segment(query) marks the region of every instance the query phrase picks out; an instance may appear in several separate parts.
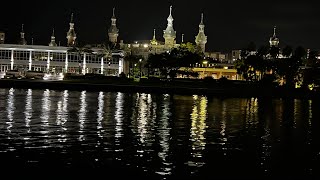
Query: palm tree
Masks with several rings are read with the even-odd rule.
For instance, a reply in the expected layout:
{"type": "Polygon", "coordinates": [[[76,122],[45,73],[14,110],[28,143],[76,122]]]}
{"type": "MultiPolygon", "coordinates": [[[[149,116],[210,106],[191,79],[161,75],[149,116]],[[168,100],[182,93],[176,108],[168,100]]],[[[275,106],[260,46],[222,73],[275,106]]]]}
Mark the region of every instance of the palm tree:
{"type": "Polygon", "coordinates": [[[125,61],[127,61],[129,64],[129,77],[131,78],[133,75],[133,70],[134,64],[136,64],[140,61],[138,60],[143,60],[143,57],[140,55],[135,55],[131,53],[129,54],[124,57],[125,61]]]}

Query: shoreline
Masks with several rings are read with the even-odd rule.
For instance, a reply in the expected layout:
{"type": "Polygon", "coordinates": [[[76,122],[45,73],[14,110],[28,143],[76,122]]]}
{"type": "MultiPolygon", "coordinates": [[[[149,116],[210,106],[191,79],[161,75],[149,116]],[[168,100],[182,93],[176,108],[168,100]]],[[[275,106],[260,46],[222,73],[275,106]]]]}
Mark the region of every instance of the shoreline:
{"type": "Polygon", "coordinates": [[[225,97],[238,97],[251,98],[255,97],[278,98],[286,98],[309,99],[320,98],[320,93],[318,92],[310,91],[306,92],[299,89],[289,89],[264,87],[256,85],[240,85],[232,84],[216,85],[209,87],[194,87],[198,85],[191,83],[186,84],[166,83],[151,84],[145,83],[138,83],[134,84],[129,82],[102,82],[104,81],[97,82],[90,80],[81,80],[77,81],[71,80],[55,81],[33,80],[0,79],[0,88],[38,89],[65,90],[84,91],[82,90],[93,91],[100,91],[121,92],[130,93],[134,92],[143,93],[157,93],[166,94],[189,95],[203,95],[225,97]]]}

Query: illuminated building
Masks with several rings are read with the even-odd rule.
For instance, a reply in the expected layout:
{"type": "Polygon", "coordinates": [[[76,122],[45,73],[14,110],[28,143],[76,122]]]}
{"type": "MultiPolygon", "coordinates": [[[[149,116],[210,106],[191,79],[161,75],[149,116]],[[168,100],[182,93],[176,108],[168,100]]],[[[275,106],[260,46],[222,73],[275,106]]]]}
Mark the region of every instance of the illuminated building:
{"type": "Polygon", "coordinates": [[[122,51],[112,51],[112,57],[109,59],[104,58],[102,52],[102,48],[92,48],[93,53],[87,53],[69,52],[69,47],[53,46],[25,45],[0,44],[0,71],[5,72],[8,70],[35,71],[52,72],[61,73],[59,72],[70,73],[77,73],[81,74],[91,73],[109,75],[119,75],[123,70],[123,59],[124,55],[122,51]]]}
{"type": "MultiPolygon", "coordinates": [[[[142,55],[146,60],[150,54],[159,53],[170,52],[172,48],[176,48],[180,46],[176,41],[177,33],[174,29],[173,7],[170,5],[169,14],[167,18],[167,26],[163,31],[162,38],[163,36],[164,41],[158,40],[156,34],[156,29],[153,30],[153,36],[151,40],[140,41],[136,41],[132,43],[125,43],[121,39],[119,44],[120,48],[118,49],[112,49],[112,57],[106,57],[105,49],[100,46],[95,47],[89,46],[84,46],[93,51],[92,53],[84,52],[82,48],[77,48],[77,34],[75,29],[74,17],[72,13],[66,38],[67,40],[65,48],[64,46],[57,45],[54,30],[52,31],[51,40],[46,46],[42,45],[28,45],[25,36],[23,24],[20,34],[20,39],[18,44],[0,44],[0,60],[1,72],[4,72],[8,70],[39,71],[50,72],[77,73],[81,74],[92,73],[108,75],[118,75],[123,72],[126,74],[129,72],[127,65],[124,61],[124,56],[129,54],[138,55],[142,55]]],[[[117,27],[117,19],[115,13],[115,8],[113,8],[110,26],[107,33],[109,42],[114,44],[118,44],[119,30],[117,27]]],[[[203,15],[202,13],[199,28],[199,32],[197,36],[195,36],[195,44],[201,48],[204,53],[207,41],[207,37],[204,33],[204,23],[203,15]]],[[[182,33],[182,44],[184,40],[182,33]]],[[[226,57],[218,56],[222,59],[226,57]]]]}
{"type": "MultiPolygon", "coordinates": [[[[171,51],[172,48],[176,48],[180,46],[176,41],[177,32],[174,29],[174,25],[173,23],[174,19],[172,14],[173,12],[173,8],[174,7],[170,6],[169,13],[169,15],[167,19],[167,26],[165,30],[163,30],[163,37],[164,41],[158,40],[156,37],[156,29],[153,30],[153,36],[151,40],[143,40],[135,41],[132,43],[126,43],[128,44],[123,43],[123,40],[120,41],[120,46],[125,52],[129,54],[140,55],[144,57],[144,60],[148,58],[149,54],[157,54],[171,51]]],[[[195,39],[195,44],[201,48],[204,53],[205,51],[205,46],[207,42],[207,36],[205,36],[204,31],[204,26],[203,15],[202,13],[201,20],[201,21],[199,25],[199,32],[195,39]]],[[[182,34],[181,44],[182,43],[184,43],[184,34],[182,34]]]]}

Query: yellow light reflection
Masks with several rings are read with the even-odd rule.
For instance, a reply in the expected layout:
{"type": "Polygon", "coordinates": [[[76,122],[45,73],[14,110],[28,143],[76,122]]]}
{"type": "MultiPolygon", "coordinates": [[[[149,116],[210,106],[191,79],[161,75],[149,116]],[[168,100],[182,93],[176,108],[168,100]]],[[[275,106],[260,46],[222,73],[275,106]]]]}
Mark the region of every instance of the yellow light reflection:
{"type": "Polygon", "coordinates": [[[252,99],[248,99],[248,101],[246,103],[246,109],[245,113],[246,115],[245,119],[247,120],[246,124],[246,128],[250,129],[252,125],[257,125],[258,122],[257,121],[258,104],[258,99],[256,98],[250,98],[252,99]]]}
{"type": "Polygon", "coordinates": [[[202,167],[205,163],[201,160],[202,156],[203,150],[205,150],[206,143],[206,139],[204,135],[206,131],[207,125],[206,126],[207,114],[207,110],[208,102],[207,97],[199,97],[198,95],[194,95],[193,97],[194,103],[192,112],[191,117],[192,122],[191,125],[191,131],[190,140],[192,144],[192,150],[191,155],[193,158],[193,160],[188,162],[189,167],[190,166],[202,167]]]}
{"type": "Polygon", "coordinates": [[[309,107],[308,106],[309,112],[309,117],[308,121],[309,123],[309,127],[312,127],[312,120],[313,116],[312,109],[312,100],[310,100],[308,101],[309,107]]]}

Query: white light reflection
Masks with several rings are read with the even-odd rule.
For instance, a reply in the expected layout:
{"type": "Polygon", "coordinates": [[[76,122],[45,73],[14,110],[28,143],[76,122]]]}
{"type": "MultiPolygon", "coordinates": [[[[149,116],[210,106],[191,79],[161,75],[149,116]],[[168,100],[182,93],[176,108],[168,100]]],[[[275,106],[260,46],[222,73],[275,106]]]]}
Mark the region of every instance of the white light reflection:
{"type": "Polygon", "coordinates": [[[101,132],[103,132],[102,122],[104,118],[104,92],[100,92],[98,98],[98,103],[97,118],[98,116],[97,121],[97,131],[98,137],[102,138],[101,132]]]}
{"type": "Polygon", "coordinates": [[[80,140],[78,141],[83,141],[85,140],[83,132],[84,132],[84,126],[86,118],[87,109],[86,94],[87,96],[86,91],[82,91],[81,93],[80,100],[81,105],[80,103],[79,118],[79,122],[80,126],[79,133],[80,134],[78,139],[80,140]]]}
{"type": "Polygon", "coordinates": [[[203,151],[205,150],[206,143],[206,139],[204,135],[206,131],[207,125],[206,127],[207,114],[207,110],[208,102],[207,97],[203,97],[199,98],[198,94],[193,96],[194,103],[192,112],[191,117],[192,122],[191,127],[191,131],[190,140],[192,144],[192,150],[191,152],[192,160],[188,162],[188,165],[191,166],[200,167],[204,165],[205,164],[202,159],[201,161],[203,151]]]}
{"type": "MultiPolygon", "coordinates": [[[[25,122],[26,126],[28,129],[27,133],[28,132],[29,134],[31,130],[30,128],[30,124],[32,116],[33,109],[32,108],[32,89],[28,89],[26,98],[25,113],[24,111],[25,117],[25,122]]],[[[26,140],[30,139],[29,137],[25,137],[26,140]]]]}
{"type": "Polygon", "coordinates": [[[143,145],[145,142],[148,131],[147,130],[147,121],[148,121],[147,117],[148,109],[147,98],[147,94],[141,94],[141,96],[139,96],[139,106],[138,113],[138,122],[137,126],[140,139],[140,141],[143,145]]]}
{"type": "MultiPolygon", "coordinates": [[[[165,96],[163,101],[161,117],[159,117],[159,122],[158,135],[160,139],[159,141],[160,141],[161,150],[158,154],[164,166],[162,168],[161,166],[161,171],[156,173],[162,175],[171,175],[172,173],[172,164],[168,159],[170,147],[169,145],[170,137],[170,131],[169,122],[171,115],[170,109],[169,104],[170,106],[169,96],[165,96]]],[[[153,109],[154,116],[155,115],[156,117],[156,112],[157,110],[156,103],[153,109]]]]}
{"type": "MultiPolygon", "coordinates": [[[[116,111],[114,116],[115,118],[116,123],[115,130],[115,147],[116,145],[115,151],[118,152],[122,152],[123,150],[120,146],[121,139],[123,136],[123,114],[124,108],[123,110],[124,102],[124,94],[119,92],[117,93],[116,102],[116,111]]],[[[119,156],[118,155],[117,160],[121,160],[119,156]]]]}
{"type": "Polygon", "coordinates": [[[262,141],[262,148],[261,161],[261,165],[263,168],[266,173],[268,171],[267,162],[269,158],[270,160],[271,152],[271,147],[272,149],[271,142],[271,131],[269,127],[269,123],[268,122],[265,126],[264,131],[264,135],[261,137],[262,141]]]}
{"type": "Polygon", "coordinates": [[[225,101],[223,101],[222,106],[222,110],[221,114],[222,113],[220,125],[220,130],[221,128],[220,135],[221,135],[220,142],[221,140],[220,145],[222,146],[221,148],[224,153],[224,155],[226,155],[227,149],[226,145],[228,141],[228,138],[226,134],[227,120],[227,111],[228,113],[227,105],[225,101]]]}
{"type": "Polygon", "coordinates": [[[40,119],[41,117],[41,127],[44,129],[39,132],[45,135],[44,136],[44,137],[48,137],[48,132],[49,132],[47,128],[49,127],[50,110],[51,108],[50,91],[49,89],[48,89],[43,92],[42,103],[42,113],[40,119]]]}
{"type": "Polygon", "coordinates": [[[312,144],[312,120],[313,116],[312,107],[312,102],[313,102],[312,100],[308,100],[308,126],[307,130],[308,128],[307,133],[307,144],[310,145],[312,144]]]}
{"type": "Polygon", "coordinates": [[[65,90],[63,93],[62,100],[57,102],[57,109],[56,114],[57,112],[56,124],[61,127],[61,131],[58,136],[59,137],[58,140],[60,142],[66,142],[67,140],[67,135],[63,133],[67,131],[66,125],[65,125],[68,120],[68,99],[69,95],[68,90],[65,90]]]}
{"type": "MultiPolygon", "coordinates": [[[[15,91],[12,87],[9,91],[9,93],[7,97],[7,109],[6,107],[7,113],[7,117],[8,121],[5,123],[8,125],[7,130],[10,134],[11,132],[11,127],[12,129],[14,119],[13,116],[15,110],[14,105],[15,100],[14,99],[14,91],[15,91]]],[[[9,137],[8,137],[9,139],[11,138],[9,137]]]]}

